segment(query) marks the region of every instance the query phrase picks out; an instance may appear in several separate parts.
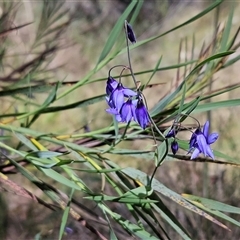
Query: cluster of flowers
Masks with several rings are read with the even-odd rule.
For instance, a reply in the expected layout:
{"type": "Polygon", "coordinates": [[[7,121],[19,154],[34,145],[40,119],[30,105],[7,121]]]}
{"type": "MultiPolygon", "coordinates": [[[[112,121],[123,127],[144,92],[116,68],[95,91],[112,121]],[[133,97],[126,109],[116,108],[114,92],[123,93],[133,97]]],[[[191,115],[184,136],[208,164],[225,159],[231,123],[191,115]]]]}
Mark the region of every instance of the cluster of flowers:
{"type": "MultiPolygon", "coordinates": [[[[118,81],[111,77],[109,72],[109,76],[107,81],[106,90],[107,95],[106,100],[109,107],[106,111],[111,114],[115,116],[115,119],[119,122],[124,122],[128,123],[134,120],[144,129],[146,128],[150,121],[150,118],[147,110],[144,104],[143,96],[140,90],[134,91],[130,89],[123,86],[120,80],[118,81]]],[[[199,123],[199,127],[193,132],[189,142],[189,149],[188,153],[192,153],[191,159],[197,158],[199,154],[203,153],[205,157],[209,157],[214,159],[214,155],[210,145],[214,143],[218,138],[218,133],[213,133],[209,134],[209,120],[204,125],[202,130],[199,123]]],[[[171,143],[171,147],[173,154],[176,154],[179,149],[179,145],[176,138],[178,131],[178,127],[174,125],[173,126],[165,137],[167,138],[175,138],[171,143]]],[[[125,21],[125,27],[127,42],[127,48],[129,52],[128,40],[132,43],[136,43],[136,37],[132,28],[130,24],[125,21]]],[[[132,71],[129,56],[129,68],[131,71],[135,85],[137,85],[132,71]]]]}
{"type": "MultiPolygon", "coordinates": [[[[218,139],[218,133],[213,133],[209,134],[209,121],[207,121],[204,125],[202,131],[200,127],[199,127],[193,132],[189,142],[189,149],[188,153],[192,153],[191,158],[192,159],[196,158],[200,155],[199,154],[203,153],[205,157],[209,157],[213,159],[214,159],[214,155],[212,150],[210,146],[212,144],[218,139]]],[[[166,138],[170,138],[173,137],[174,139],[172,143],[171,142],[171,147],[173,154],[176,154],[179,148],[176,138],[177,132],[176,128],[173,126],[170,130],[166,136],[166,138]]]]}
{"type": "Polygon", "coordinates": [[[106,111],[111,114],[115,116],[116,120],[119,122],[125,122],[127,123],[133,120],[137,122],[144,130],[150,121],[149,115],[147,110],[144,104],[142,96],[140,91],[136,92],[130,89],[123,86],[122,83],[117,81],[109,75],[107,82],[106,89],[107,96],[106,99],[109,107],[106,111]]]}

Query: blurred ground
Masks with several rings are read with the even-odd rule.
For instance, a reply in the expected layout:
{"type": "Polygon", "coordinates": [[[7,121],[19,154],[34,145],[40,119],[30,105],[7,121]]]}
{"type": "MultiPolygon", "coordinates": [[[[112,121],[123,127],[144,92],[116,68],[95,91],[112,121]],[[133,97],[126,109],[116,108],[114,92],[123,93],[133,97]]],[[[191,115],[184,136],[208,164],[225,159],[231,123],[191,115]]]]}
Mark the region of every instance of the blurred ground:
{"type": "MultiPolygon", "coordinates": [[[[62,41],[73,45],[60,51],[48,67],[53,68],[62,66],[54,71],[54,79],[59,80],[65,78],[65,82],[81,79],[87,72],[93,68],[103,47],[110,30],[126,6],[124,1],[81,1],[77,2],[67,1],[65,7],[70,9],[70,13],[73,17],[73,21],[65,35],[62,41]]],[[[6,236],[2,239],[32,239],[37,233],[42,232],[46,239],[56,239],[61,218],[61,213],[55,215],[50,212],[42,211],[41,207],[11,194],[2,192],[2,205],[6,211],[1,212],[1,219],[6,219],[1,224],[0,229],[6,230],[1,232],[1,236],[6,236]]],[[[180,40],[187,37],[190,44],[194,32],[196,41],[195,55],[197,56],[204,41],[208,42],[213,34],[213,12],[192,24],[132,51],[132,59],[134,71],[153,68],[160,57],[163,56],[161,66],[177,64],[178,52],[180,40]]],[[[201,1],[190,3],[183,1],[172,1],[171,6],[165,1],[155,1],[151,3],[146,1],[143,9],[134,27],[138,40],[142,40],[155,34],[163,32],[173,27],[195,15],[207,6],[207,2],[201,1]]],[[[48,113],[44,120],[38,121],[32,127],[44,132],[51,131],[55,133],[73,133],[89,122],[92,130],[102,126],[107,126],[112,118],[104,113],[107,104],[103,103],[52,115],[48,113]]],[[[156,177],[164,184],[179,193],[189,193],[201,196],[203,191],[203,164],[195,163],[166,162],[159,170],[156,177]]],[[[214,110],[212,128],[220,133],[220,139],[214,148],[238,158],[240,150],[238,142],[239,129],[238,124],[240,115],[239,108],[214,110]]],[[[228,167],[221,167],[214,165],[209,165],[209,198],[220,199],[224,202],[239,207],[239,198],[240,194],[238,188],[239,170],[228,167]]],[[[34,39],[33,33],[36,29],[41,3],[26,1],[19,5],[19,9],[14,24],[18,24],[34,21],[34,23],[22,29],[17,33],[10,36],[14,47],[9,54],[18,52],[25,53],[27,61],[29,46],[34,39]]],[[[202,218],[191,215],[185,216],[174,205],[170,208],[178,214],[181,222],[200,232],[197,236],[204,240],[206,235],[197,228],[207,229],[210,239],[232,239],[236,239],[240,232],[235,226],[231,225],[232,233],[226,233],[217,227],[205,222],[202,218]]],[[[176,70],[158,72],[152,81],[165,83],[154,90],[146,90],[146,97],[150,108],[160,99],[165,90],[170,88],[170,82],[176,77],[176,70]]],[[[87,86],[75,91],[71,98],[65,98],[59,101],[59,105],[71,103],[73,98],[80,100],[85,98],[104,93],[105,85],[101,82],[87,86]]],[[[239,81],[240,61],[233,66],[215,75],[218,79],[217,84],[235,83],[239,81]]],[[[81,239],[95,239],[89,231],[70,221],[75,232],[76,236],[65,235],[65,239],[80,239],[76,237],[81,233],[81,239]]],[[[106,77],[108,69],[115,64],[127,64],[126,55],[121,55],[98,73],[94,78],[106,77]]],[[[142,160],[133,160],[123,163],[118,159],[116,159],[121,166],[129,165],[143,168],[147,164],[142,160]]],[[[233,33],[238,28],[240,20],[239,12],[240,4],[236,3],[235,14],[233,22],[233,33]]],[[[226,21],[230,3],[226,3],[221,6],[220,17],[222,22],[226,21]]],[[[239,90],[235,90],[229,95],[225,94],[225,99],[238,98],[239,90]]],[[[150,75],[141,75],[138,80],[145,83],[150,75]]],[[[11,176],[18,181],[24,181],[21,176],[11,176]]],[[[149,174],[154,169],[150,162],[148,168],[149,174]]],[[[141,148],[144,143],[139,143],[134,146],[141,148]]],[[[37,96],[36,100],[42,99],[43,95],[37,96]]],[[[200,119],[205,120],[206,116],[200,115],[200,119]]],[[[174,233],[171,239],[176,239],[174,233]]],[[[186,55],[182,55],[183,62],[186,55]]],[[[97,181],[92,182],[97,185],[97,181]]]]}

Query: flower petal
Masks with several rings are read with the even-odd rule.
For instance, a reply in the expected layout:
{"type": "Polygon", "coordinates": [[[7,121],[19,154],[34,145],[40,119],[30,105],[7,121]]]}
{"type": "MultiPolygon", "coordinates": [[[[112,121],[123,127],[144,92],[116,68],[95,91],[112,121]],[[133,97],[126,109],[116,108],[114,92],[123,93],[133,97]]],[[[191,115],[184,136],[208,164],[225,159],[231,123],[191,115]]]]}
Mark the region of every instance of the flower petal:
{"type": "Polygon", "coordinates": [[[106,113],[107,112],[111,114],[115,115],[119,114],[117,110],[113,108],[108,108],[110,109],[106,109],[106,113]]]}
{"type": "Polygon", "coordinates": [[[132,90],[127,88],[123,88],[123,93],[126,97],[130,97],[135,96],[138,94],[132,90]]]}
{"type": "Polygon", "coordinates": [[[212,150],[209,145],[206,150],[207,150],[207,156],[208,156],[212,158],[214,161],[214,155],[212,150]]]}
{"type": "Polygon", "coordinates": [[[206,139],[208,138],[209,126],[210,125],[208,120],[207,122],[206,120],[206,122],[203,127],[203,135],[204,135],[206,139]]]}
{"type": "Polygon", "coordinates": [[[116,88],[112,93],[110,99],[111,100],[112,100],[114,105],[116,109],[120,110],[124,102],[124,95],[122,90],[118,90],[118,88],[116,88]]]}
{"type": "Polygon", "coordinates": [[[219,135],[218,133],[211,133],[207,138],[207,142],[209,145],[213,143],[218,139],[219,135]]]}
{"type": "Polygon", "coordinates": [[[198,157],[199,153],[200,155],[200,150],[197,148],[196,147],[192,154],[190,159],[192,160],[193,159],[197,157],[198,157]]]}
{"type": "Polygon", "coordinates": [[[206,139],[203,134],[199,134],[201,135],[197,135],[197,139],[198,149],[202,152],[203,152],[206,157],[207,154],[207,149],[208,145],[207,144],[206,139]]]}
{"type": "Polygon", "coordinates": [[[116,110],[118,109],[111,108],[110,109],[106,109],[106,113],[107,112],[110,114],[115,115],[116,120],[119,122],[123,121],[122,120],[122,119],[118,111],[116,110]]]}
{"type": "Polygon", "coordinates": [[[121,111],[121,115],[122,119],[124,122],[128,122],[131,121],[132,117],[131,110],[131,105],[127,104],[129,103],[127,102],[123,104],[121,111]]]}

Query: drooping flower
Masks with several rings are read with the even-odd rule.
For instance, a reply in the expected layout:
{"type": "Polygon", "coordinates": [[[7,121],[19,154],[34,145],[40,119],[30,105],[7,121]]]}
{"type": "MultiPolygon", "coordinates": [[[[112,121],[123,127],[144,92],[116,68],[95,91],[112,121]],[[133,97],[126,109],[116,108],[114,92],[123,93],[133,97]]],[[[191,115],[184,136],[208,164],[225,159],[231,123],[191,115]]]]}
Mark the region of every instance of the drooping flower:
{"type": "Polygon", "coordinates": [[[218,133],[213,133],[209,134],[209,121],[208,121],[204,124],[202,132],[199,128],[192,134],[189,144],[190,146],[190,152],[193,148],[194,150],[192,154],[191,159],[197,158],[199,154],[203,152],[204,156],[208,156],[214,159],[214,155],[210,146],[212,144],[218,139],[218,133]]]}
{"type": "Polygon", "coordinates": [[[128,38],[131,42],[132,43],[136,43],[136,37],[132,27],[129,23],[126,23],[127,29],[128,38]]]}
{"type": "Polygon", "coordinates": [[[123,122],[129,122],[133,119],[136,120],[136,112],[135,114],[136,108],[136,103],[135,105],[133,101],[130,97],[123,105],[120,112],[121,117],[123,122]]]}
{"type": "Polygon", "coordinates": [[[136,120],[140,126],[141,126],[144,130],[150,121],[147,109],[146,108],[144,105],[143,101],[140,97],[137,103],[135,114],[136,114],[136,120]]]}
{"type": "Polygon", "coordinates": [[[175,140],[171,143],[171,149],[174,155],[176,154],[179,148],[178,142],[175,140]]]}
{"type": "Polygon", "coordinates": [[[110,76],[109,76],[107,81],[106,90],[107,95],[110,96],[110,95],[113,91],[118,86],[118,82],[113,78],[110,76]]]}
{"type": "Polygon", "coordinates": [[[136,96],[137,94],[137,93],[130,89],[123,87],[124,86],[120,83],[118,83],[117,87],[113,90],[111,94],[109,99],[112,103],[115,109],[118,109],[116,110],[120,111],[122,106],[124,102],[124,97],[129,97],[136,96]]]}

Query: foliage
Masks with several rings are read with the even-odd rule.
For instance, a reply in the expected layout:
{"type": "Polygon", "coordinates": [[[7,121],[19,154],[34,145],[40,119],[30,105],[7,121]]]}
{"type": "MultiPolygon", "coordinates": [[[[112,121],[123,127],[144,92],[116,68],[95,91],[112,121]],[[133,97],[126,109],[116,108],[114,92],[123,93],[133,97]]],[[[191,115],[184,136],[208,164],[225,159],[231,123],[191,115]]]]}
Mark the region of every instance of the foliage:
{"type": "MultiPolygon", "coordinates": [[[[131,17],[130,22],[132,26],[142,6],[143,1],[132,1],[128,6],[109,34],[94,68],[78,81],[65,82],[61,79],[56,81],[52,72],[47,67],[57,52],[67,46],[60,41],[62,35],[70,23],[61,1],[44,1],[36,37],[30,49],[32,59],[20,65],[15,63],[9,68],[8,51],[8,33],[26,27],[30,22],[13,28],[4,23],[15,10],[13,5],[3,4],[3,14],[0,20],[1,28],[1,88],[0,95],[2,103],[0,119],[1,139],[0,145],[1,151],[0,179],[2,184],[17,194],[37,202],[52,211],[63,209],[61,224],[59,228],[59,240],[63,237],[66,231],[69,215],[78,221],[85,219],[85,226],[101,239],[121,239],[125,237],[134,236],[141,239],[170,239],[168,224],[182,239],[191,239],[188,229],[169,208],[166,198],[176,203],[180,209],[186,209],[207,219],[225,229],[230,230],[225,221],[240,226],[239,222],[223,212],[240,214],[240,209],[223,203],[221,199],[215,200],[187,194],[180,194],[170,189],[155,178],[156,171],[161,169],[163,162],[171,160],[190,163],[187,141],[177,140],[182,152],[176,155],[168,151],[170,142],[164,136],[176,120],[184,126],[180,131],[188,129],[183,123],[189,115],[227,107],[234,107],[240,105],[240,99],[236,99],[210,102],[208,100],[239,88],[240,84],[226,85],[208,92],[209,85],[218,81],[215,74],[237,62],[240,56],[229,57],[240,47],[237,41],[238,31],[231,37],[230,33],[232,24],[233,11],[229,13],[228,21],[223,28],[218,28],[215,35],[209,45],[203,45],[201,51],[195,59],[195,39],[193,35],[190,59],[165,67],[160,67],[162,56],[154,68],[133,73],[137,76],[151,73],[149,80],[140,87],[141,91],[150,88],[155,88],[159,85],[150,83],[158,71],[177,69],[177,75],[171,91],[167,92],[149,111],[151,118],[151,126],[144,129],[134,122],[127,124],[123,123],[119,124],[113,119],[109,126],[104,125],[97,130],[71,134],[60,134],[55,132],[53,127],[49,133],[32,127],[36,120],[44,119],[45,115],[84,107],[91,104],[98,104],[105,99],[105,94],[92,96],[82,101],[72,100],[71,104],[60,105],[58,103],[86,85],[89,89],[94,82],[101,82],[104,90],[106,79],[94,78],[97,73],[119,55],[126,54],[128,49],[124,47],[125,38],[123,28],[125,19],[131,17]],[[155,170],[151,175],[132,167],[121,168],[114,161],[115,156],[146,159],[148,164],[155,164],[155,170]],[[18,172],[35,186],[31,192],[24,186],[11,180],[8,175],[13,172],[18,172]],[[82,177],[82,173],[86,173],[101,182],[101,189],[96,189],[82,177]],[[134,141],[139,139],[151,144],[149,148],[135,149],[130,147],[134,141]],[[87,214],[106,228],[103,234],[96,224],[89,224],[87,214]],[[40,92],[49,94],[40,104],[33,100],[40,92]],[[96,205],[99,213],[93,212],[91,208],[84,205],[88,200],[96,205]],[[38,196],[34,193],[39,188],[46,196],[38,196]],[[128,149],[122,147],[122,143],[127,143],[128,149]],[[121,206],[119,211],[112,206],[121,206]],[[122,214],[121,209],[125,209],[126,214],[122,214]],[[82,209],[83,213],[79,214],[78,209],[82,209]],[[14,108],[7,102],[14,103],[14,108]],[[24,109],[25,104],[30,107],[24,109]]],[[[223,2],[218,0],[209,5],[205,10],[183,23],[165,32],[136,43],[130,46],[130,50],[143,48],[146,44],[202,18],[206,14],[210,13],[223,2]]],[[[217,161],[204,157],[198,157],[190,162],[208,162],[213,164],[240,165],[239,160],[218,151],[214,151],[217,161]]],[[[183,51],[189,51],[187,40],[180,42],[179,55],[183,51]]],[[[36,238],[40,239],[41,235],[36,233],[36,238]]],[[[131,75],[126,73],[123,78],[131,75]]],[[[197,128],[196,124],[191,128],[197,128]]]]}

